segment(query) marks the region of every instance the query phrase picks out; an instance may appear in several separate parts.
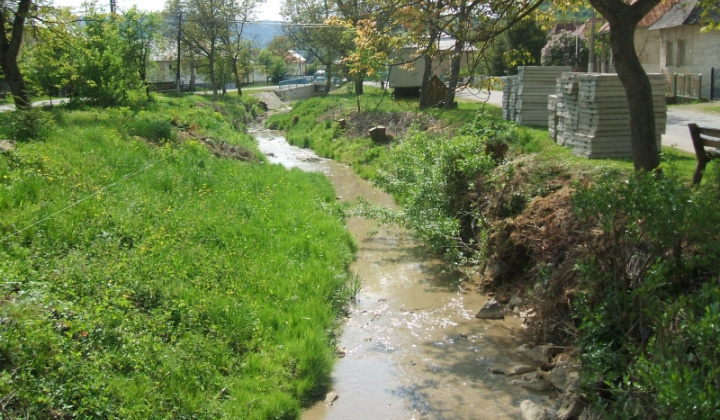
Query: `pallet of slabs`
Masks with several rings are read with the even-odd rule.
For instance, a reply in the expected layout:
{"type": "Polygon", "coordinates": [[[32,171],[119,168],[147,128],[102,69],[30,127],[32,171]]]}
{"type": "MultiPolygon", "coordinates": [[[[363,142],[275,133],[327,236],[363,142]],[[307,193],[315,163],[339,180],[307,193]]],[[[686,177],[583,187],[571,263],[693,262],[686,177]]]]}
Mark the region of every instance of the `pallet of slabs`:
{"type": "MultiPolygon", "coordinates": [[[[573,148],[573,154],[589,158],[632,157],[630,137],[630,124],[628,102],[623,88],[617,75],[609,74],[565,73],[557,81],[557,102],[555,114],[559,120],[554,132],[557,143],[573,148]]],[[[667,109],[665,99],[665,83],[662,74],[650,74],[649,76],[653,93],[653,102],[656,124],[656,140],[659,148],[661,143],[661,135],[665,132],[667,109]]]]}
{"type": "Polygon", "coordinates": [[[551,138],[556,141],[557,135],[558,116],[557,107],[557,95],[548,95],[548,109],[549,113],[548,120],[548,127],[549,133],[551,138]]]}
{"type": "Polygon", "coordinates": [[[548,96],[555,94],[556,79],[564,72],[569,72],[572,68],[565,66],[518,66],[517,91],[515,101],[515,122],[520,125],[543,126],[548,126],[548,96]]]}
{"type": "Polygon", "coordinates": [[[504,84],[503,87],[502,112],[503,118],[504,120],[513,121],[515,120],[515,101],[517,85],[516,84],[517,76],[503,76],[502,79],[504,84]]]}

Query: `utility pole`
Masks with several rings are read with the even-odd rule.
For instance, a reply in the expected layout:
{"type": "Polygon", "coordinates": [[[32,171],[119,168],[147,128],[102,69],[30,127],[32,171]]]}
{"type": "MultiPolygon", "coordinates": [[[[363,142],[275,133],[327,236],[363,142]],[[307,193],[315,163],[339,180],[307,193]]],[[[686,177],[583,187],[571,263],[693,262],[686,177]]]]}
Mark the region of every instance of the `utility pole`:
{"type": "Polygon", "coordinates": [[[176,84],[177,92],[180,93],[182,92],[181,79],[180,69],[181,61],[181,44],[182,12],[183,11],[179,10],[178,21],[177,47],[177,57],[176,80],[176,84]]]}
{"type": "Polygon", "coordinates": [[[110,0],[110,11],[112,15],[114,15],[116,14],[117,0],[110,0]]]}
{"type": "Polygon", "coordinates": [[[589,40],[589,51],[588,72],[590,73],[594,73],[595,61],[595,13],[593,9],[591,20],[591,26],[589,40]]]}

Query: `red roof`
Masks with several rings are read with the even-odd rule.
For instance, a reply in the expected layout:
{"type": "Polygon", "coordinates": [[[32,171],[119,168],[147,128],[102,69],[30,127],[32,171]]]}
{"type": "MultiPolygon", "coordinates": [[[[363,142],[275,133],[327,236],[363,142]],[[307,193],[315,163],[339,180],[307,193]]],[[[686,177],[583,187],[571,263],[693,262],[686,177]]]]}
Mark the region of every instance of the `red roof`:
{"type": "MultiPolygon", "coordinates": [[[[659,20],[669,10],[676,4],[680,1],[678,0],[661,0],[661,2],[645,15],[645,17],[638,23],[637,28],[647,28],[659,20]]],[[[600,30],[599,33],[605,33],[609,32],[609,23],[606,22],[600,30]]],[[[639,0],[631,0],[629,4],[634,4],[639,0]]]]}

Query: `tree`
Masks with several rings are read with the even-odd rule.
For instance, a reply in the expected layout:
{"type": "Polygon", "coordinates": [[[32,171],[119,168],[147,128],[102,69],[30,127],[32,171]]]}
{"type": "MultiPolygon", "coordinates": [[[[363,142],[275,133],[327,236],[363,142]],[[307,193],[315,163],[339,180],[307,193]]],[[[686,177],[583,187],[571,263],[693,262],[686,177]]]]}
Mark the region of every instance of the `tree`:
{"type": "Polygon", "coordinates": [[[233,0],[186,0],[181,4],[179,0],[170,0],[166,7],[165,15],[168,17],[183,16],[182,21],[181,39],[186,46],[207,59],[208,74],[215,99],[218,94],[218,87],[216,75],[216,64],[221,52],[219,48],[222,37],[227,36],[231,25],[235,19],[235,4],[233,0]]]}
{"type": "Polygon", "coordinates": [[[25,81],[18,65],[18,56],[22,42],[25,23],[29,16],[32,2],[31,0],[5,0],[0,3],[0,45],[0,68],[10,88],[17,109],[22,110],[27,110],[31,108],[31,104],[30,99],[25,81]]]}
{"type": "MultiPolygon", "coordinates": [[[[134,5],[129,11],[127,11],[119,22],[119,35],[125,42],[125,59],[129,67],[136,70],[142,83],[147,86],[147,71],[151,50],[156,40],[159,39],[162,21],[158,13],[138,11],[134,5]]],[[[146,88],[146,92],[149,97],[149,89],[146,88]]]]}
{"type": "Polygon", "coordinates": [[[631,142],[634,167],[636,171],[642,170],[649,171],[656,169],[660,163],[660,152],[657,146],[652,92],[649,79],[640,62],[635,49],[634,38],[636,26],[643,17],[658,4],[661,0],[638,0],[632,4],[626,4],[621,0],[589,0],[590,4],[610,23],[610,39],[613,61],[620,80],[624,87],[628,101],[630,120],[631,142]]]}
{"type": "Polygon", "coordinates": [[[496,76],[517,74],[517,65],[532,64],[537,64],[541,62],[541,56],[542,50],[547,41],[546,33],[537,22],[535,19],[526,19],[513,26],[506,32],[494,40],[488,59],[488,73],[496,76]]]}
{"type": "Polygon", "coordinates": [[[327,1],[321,0],[291,0],[285,2],[282,13],[285,18],[289,20],[290,24],[285,26],[283,30],[285,35],[290,39],[298,50],[303,50],[325,67],[327,78],[325,93],[329,92],[332,82],[332,67],[334,62],[342,58],[344,52],[349,49],[343,39],[342,28],[325,24],[332,14],[327,1]]]}
{"type": "Polygon", "coordinates": [[[542,50],[542,58],[541,62],[543,66],[569,66],[580,71],[584,71],[587,67],[589,52],[588,43],[588,39],[584,36],[568,31],[561,31],[550,36],[546,45],[542,50]]]}
{"type": "Polygon", "coordinates": [[[235,79],[238,95],[242,96],[242,91],[241,87],[242,81],[241,75],[249,69],[249,60],[252,43],[242,39],[243,32],[246,23],[252,19],[256,7],[263,0],[241,0],[234,6],[234,21],[231,22],[227,31],[222,31],[220,36],[224,49],[225,58],[229,64],[235,79]]]}
{"type": "Polygon", "coordinates": [[[508,30],[514,25],[531,15],[545,0],[449,0],[445,8],[449,14],[443,27],[439,29],[456,39],[451,60],[451,71],[444,105],[447,110],[454,105],[455,92],[458,86],[461,67],[461,58],[464,50],[470,45],[475,45],[479,52],[468,65],[468,74],[472,74],[481,62],[481,58],[489,48],[493,40],[508,30]]]}
{"type": "Polygon", "coordinates": [[[267,49],[261,51],[258,56],[258,63],[263,67],[267,82],[268,80],[274,83],[279,83],[287,72],[287,67],[283,57],[276,54],[272,51],[267,49]]]}

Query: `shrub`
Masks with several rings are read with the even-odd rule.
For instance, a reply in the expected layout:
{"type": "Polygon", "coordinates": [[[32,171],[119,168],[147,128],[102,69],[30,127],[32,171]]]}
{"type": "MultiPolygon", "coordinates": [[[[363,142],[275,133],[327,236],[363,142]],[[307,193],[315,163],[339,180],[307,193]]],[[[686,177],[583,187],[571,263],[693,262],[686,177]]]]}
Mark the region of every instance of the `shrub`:
{"type": "Polygon", "coordinates": [[[541,60],[542,66],[570,66],[579,71],[584,71],[587,67],[589,52],[587,45],[588,41],[584,36],[581,36],[568,31],[561,31],[557,34],[554,34],[549,37],[548,42],[542,50],[541,60]]]}
{"type": "Polygon", "coordinates": [[[144,138],[155,143],[159,143],[163,141],[172,141],[176,139],[176,134],[171,123],[161,115],[153,114],[149,114],[141,111],[138,115],[130,120],[127,124],[127,130],[130,135],[137,136],[144,138]]]}
{"type": "Polygon", "coordinates": [[[52,115],[37,108],[34,108],[29,110],[12,112],[7,115],[8,125],[3,131],[3,134],[18,141],[39,140],[44,140],[52,129],[53,125],[52,115]]]}
{"type": "Polygon", "coordinates": [[[690,413],[693,406],[698,419],[717,416],[720,405],[717,383],[719,376],[717,342],[707,337],[716,336],[718,327],[708,320],[717,318],[717,308],[711,303],[718,292],[720,219],[717,209],[717,186],[710,182],[697,189],[691,189],[671,171],[665,175],[638,174],[626,180],[610,175],[602,176],[595,185],[579,187],[574,199],[574,206],[588,233],[597,227],[602,232],[597,240],[589,242],[591,258],[578,264],[585,288],[577,303],[581,334],[580,346],[586,383],[591,387],[599,386],[608,392],[603,399],[594,394],[596,407],[605,407],[611,417],[672,417],[690,413]]]}

